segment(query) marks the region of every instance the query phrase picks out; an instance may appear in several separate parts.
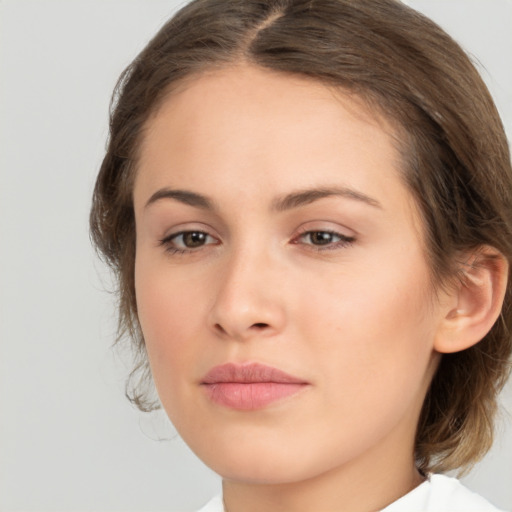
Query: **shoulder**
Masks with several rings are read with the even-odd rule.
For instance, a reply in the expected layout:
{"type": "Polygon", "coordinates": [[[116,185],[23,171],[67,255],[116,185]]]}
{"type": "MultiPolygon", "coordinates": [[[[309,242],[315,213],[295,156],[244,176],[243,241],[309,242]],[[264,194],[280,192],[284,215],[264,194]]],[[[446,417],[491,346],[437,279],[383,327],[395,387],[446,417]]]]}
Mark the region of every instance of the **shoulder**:
{"type": "MultiPolygon", "coordinates": [[[[431,475],[429,479],[406,495],[384,509],[380,512],[502,512],[482,497],[463,486],[457,479],[442,475],[431,475]]],[[[211,500],[197,512],[224,512],[222,496],[218,495],[211,500]]]]}
{"type": "Polygon", "coordinates": [[[501,512],[494,506],[482,497],[463,486],[457,479],[442,475],[431,475],[429,479],[412,491],[384,509],[382,512],[501,512]]]}
{"type": "Polygon", "coordinates": [[[198,512],[224,512],[224,508],[222,496],[218,495],[213,498],[201,508],[198,512]]]}
{"type": "Polygon", "coordinates": [[[442,510],[442,507],[450,507],[449,509],[454,511],[473,512],[500,512],[497,508],[481,496],[463,486],[457,479],[442,475],[432,475],[430,478],[430,499],[434,508],[430,510],[442,510]]]}

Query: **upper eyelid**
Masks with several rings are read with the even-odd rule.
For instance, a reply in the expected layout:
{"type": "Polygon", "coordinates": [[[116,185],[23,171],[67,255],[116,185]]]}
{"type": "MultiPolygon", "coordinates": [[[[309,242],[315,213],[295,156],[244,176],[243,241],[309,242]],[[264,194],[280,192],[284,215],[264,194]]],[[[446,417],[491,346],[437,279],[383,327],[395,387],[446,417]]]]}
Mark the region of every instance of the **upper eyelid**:
{"type": "Polygon", "coordinates": [[[215,238],[220,238],[218,231],[214,229],[210,226],[199,222],[184,222],[186,223],[181,223],[166,230],[164,235],[159,238],[162,239],[168,239],[173,237],[184,233],[197,232],[201,232],[209,235],[215,238]]]}
{"type": "Polygon", "coordinates": [[[182,236],[188,233],[202,233],[213,239],[218,240],[218,237],[213,235],[209,232],[205,230],[199,229],[185,229],[183,230],[177,231],[164,236],[161,240],[162,243],[168,242],[180,236],[182,236]]]}
{"type": "Polygon", "coordinates": [[[308,229],[299,233],[299,237],[302,236],[313,233],[326,233],[341,237],[342,238],[356,238],[352,235],[345,234],[339,231],[331,229],[308,229]]]}
{"type": "MultiPolygon", "coordinates": [[[[338,231],[327,229],[307,229],[296,236],[291,240],[295,242],[306,235],[314,233],[327,233],[331,235],[336,236],[340,238],[342,242],[353,242],[357,239],[355,236],[342,233],[338,231]]],[[[333,244],[340,243],[339,242],[332,242],[333,244]]],[[[309,245],[311,244],[306,244],[309,245]]]]}
{"type": "Polygon", "coordinates": [[[355,238],[359,235],[355,230],[329,221],[322,221],[318,222],[314,221],[310,221],[305,223],[300,226],[298,230],[299,234],[309,233],[314,232],[327,232],[335,234],[347,238],[355,238]]]}

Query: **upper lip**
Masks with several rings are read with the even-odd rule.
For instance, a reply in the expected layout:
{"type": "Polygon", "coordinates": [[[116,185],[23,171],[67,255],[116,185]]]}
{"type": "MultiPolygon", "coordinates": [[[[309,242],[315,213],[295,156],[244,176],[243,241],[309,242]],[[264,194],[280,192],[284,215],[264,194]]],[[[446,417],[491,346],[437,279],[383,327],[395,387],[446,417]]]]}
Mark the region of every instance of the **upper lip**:
{"type": "Polygon", "coordinates": [[[276,368],[258,363],[243,364],[227,363],[211,368],[201,381],[202,384],[231,383],[272,383],[295,384],[304,384],[308,383],[304,380],[286,373],[276,368]]]}

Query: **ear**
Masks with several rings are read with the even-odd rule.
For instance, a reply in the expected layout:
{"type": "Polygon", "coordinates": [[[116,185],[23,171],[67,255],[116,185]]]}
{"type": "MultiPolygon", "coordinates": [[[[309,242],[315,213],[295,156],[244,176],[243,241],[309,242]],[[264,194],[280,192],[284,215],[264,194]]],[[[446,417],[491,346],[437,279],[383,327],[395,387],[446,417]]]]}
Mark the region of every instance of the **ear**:
{"type": "Polygon", "coordinates": [[[459,278],[457,283],[451,290],[443,303],[442,319],[434,341],[434,348],[441,353],[450,353],[464,350],[478,343],[490,330],[500,315],[506,290],[509,269],[507,260],[500,252],[489,246],[483,246],[465,257],[464,262],[460,264],[459,278]]]}

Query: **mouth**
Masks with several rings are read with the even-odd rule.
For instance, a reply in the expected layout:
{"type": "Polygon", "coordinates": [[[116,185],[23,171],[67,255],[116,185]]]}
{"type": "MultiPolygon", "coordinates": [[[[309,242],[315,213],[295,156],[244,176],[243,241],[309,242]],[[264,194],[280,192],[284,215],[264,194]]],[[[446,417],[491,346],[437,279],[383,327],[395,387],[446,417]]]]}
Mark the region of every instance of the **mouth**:
{"type": "Polygon", "coordinates": [[[307,381],[288,374],[276,368],[256,363],[246,364],[241,365],[232,363],[227,363],[213,368],[201,379],[201,385],[207,396],[215,403],[233,409],[246,411],[262,409],[273,403],[296,394],[310,385],[307,381]]]}

